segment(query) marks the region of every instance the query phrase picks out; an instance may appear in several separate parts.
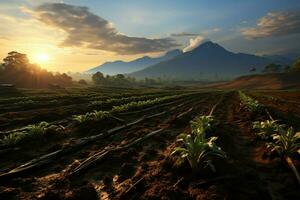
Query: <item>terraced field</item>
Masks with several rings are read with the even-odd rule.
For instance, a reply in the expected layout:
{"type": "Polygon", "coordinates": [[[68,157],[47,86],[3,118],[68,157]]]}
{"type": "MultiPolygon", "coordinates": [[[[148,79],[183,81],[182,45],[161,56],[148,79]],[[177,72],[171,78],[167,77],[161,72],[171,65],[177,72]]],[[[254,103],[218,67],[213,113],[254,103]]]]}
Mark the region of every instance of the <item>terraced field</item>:
{"type": "MultiPolygon", "coordinates": [[[[58,92],[22,91],[22,97],[6,97],[0,99],[0,137],[1,141],[0,152],[0,199],[250,199],[299,199],[299,184],[293,172],[280,154],[272,152],[266,147],[267,142],[258,138],[253,129],[253,121],[277,120],[299,132],[300,93],[283,91],[270,92],[250,91],[216,91],[189,89],[152,89],[90,88],[83,91],[76,88],[58,92]],[[196,170],[191,168],[187,159],[180,159],[180,156],[172,153],[176,147],[186,147],[177,138],[183,132],[193,136],[194,129],[189,122],[199,116],[211,116],[216,122],[206,138],[218,137],[215,142],[225,153],[224,157],[209,157],[213,162],[215,172],[209,167],[200,167],[196,170]]],[[[288,154],[295,166],[299,170],[299,154],[288,154]]]]}

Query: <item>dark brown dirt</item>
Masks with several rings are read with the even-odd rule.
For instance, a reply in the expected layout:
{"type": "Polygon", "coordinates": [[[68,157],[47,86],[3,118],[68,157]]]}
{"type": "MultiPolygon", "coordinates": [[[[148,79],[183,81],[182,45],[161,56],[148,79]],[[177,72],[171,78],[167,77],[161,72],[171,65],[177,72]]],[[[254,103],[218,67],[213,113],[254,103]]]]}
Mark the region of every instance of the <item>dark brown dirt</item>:
{"type": "MultiPolygon", "coordinates": [[[[59,157],[56,161],[29,173],[21,177],[17,177],[5,182],[0,181],[0,199],[198,199],[202,200],[207,199],[277,199],[282,200],[299,199],[299,186],[290,170],[278,157],[269,155],[264,142],[257,140],[251,129],[253,120],[264,120],[269,118],[266,114],[253,115],[241,107],[237,92],[215,93],[205,93],[194,98],[185,99],[180,103],[135,114],[122,115],[123,119],[130,121],[139,117],[167,111],[165,114],[152,118],[118,132],[111,136],[83,147],[79,150],[59,157]],[[204,169],[199,172],[192,172],[185,160],[181,162],[173,156],[169,156],[176,145],[176,136],[183,132],[190,132],[189,121],[199,114],[208,114],[211,108],[219,101],[221,102],[216,108],[214,115],[219,122],[216,131],[212,134],[218,137],[217,142],[228,155],[228,160],[220,159],[213,160],[218,172],[214,173],[208,169],[204,169]],[[106,148],[112,148],[126,144],[159,128],[165,128],[162,132],[132,147],[121,152],[111,154],[80,173],[73,176],[66,176],[71,171],[88,157],[106,148]],[[175,118],[180,114],[190,109],[192,106],[193,110],[180,119],[175,118]],[[169,109],[184,103],[175,110],[169,109]]],[[[282,117],[287,124],[288,109],[293,103],[273,104],[272,100],[258,99],[265,103],[277,117],[282,117]]],[[[16,155],[8,162],[12,163],[16,159],[21,163],[25,160],[16,155]]],[[[300,96],[290,95],[287,100],[294,101],[300,96]]],[[[295,124],[299,120],[295,110],[293,118],[295,124]]],[[[92,131],[89,135],[98,132],[96,127],[94,132],[92,131]]],[[[84,132],[78,136],[83,136],[84,132]]],[[[108,128],[115,125],[111,124],[108,128]]],[[[280,98],[284,98],[283,94],[280,98]]]]}

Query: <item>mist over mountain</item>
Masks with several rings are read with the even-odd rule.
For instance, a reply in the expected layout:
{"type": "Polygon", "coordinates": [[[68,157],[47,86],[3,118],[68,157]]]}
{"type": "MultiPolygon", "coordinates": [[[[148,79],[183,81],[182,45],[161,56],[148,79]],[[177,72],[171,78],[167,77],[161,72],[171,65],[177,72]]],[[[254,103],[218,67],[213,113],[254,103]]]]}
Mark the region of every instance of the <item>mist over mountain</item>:
{"type": "Polygon", "coordinates": [[[178,49],[174,49],[176,50],[168,51],[165,55],[158,57],[154,57],[154,58],[147,56],[142,57],[129,62],[125,62],[120,60],[111,62],[107,62],[101,65],[91,69],[85,72],[88,73],[93,74],[97,72],[101,72],[104,74],[112,75],[121,74],[125,74],[130,73],[141,70],[149,66],[157,64],[157,63],[171,59],[183,53],[182,52],[182,51],[178,49]]]}
{"type": "MultiPolygon", "coordinates": [[[[179,55],[172,59],[155,64],[142,70],[140,70],[130,74],[130,76],[141,79],[147,77],[162,77],[174,79],[189,80],[206,80],[208,81],[225,80],[231,79],[239,76],[254,73],[258,73],[262,71],[263,67],[267,64],[274,62],[272,59],[244,53],[234,53],[227,50],[218,44],[209,41],[200,45],[196,48],[192,50],[179,55]]],[[[287,64],[286,61],[282,61],[275,60],[275,63],[282,64],[287,64]]]]}

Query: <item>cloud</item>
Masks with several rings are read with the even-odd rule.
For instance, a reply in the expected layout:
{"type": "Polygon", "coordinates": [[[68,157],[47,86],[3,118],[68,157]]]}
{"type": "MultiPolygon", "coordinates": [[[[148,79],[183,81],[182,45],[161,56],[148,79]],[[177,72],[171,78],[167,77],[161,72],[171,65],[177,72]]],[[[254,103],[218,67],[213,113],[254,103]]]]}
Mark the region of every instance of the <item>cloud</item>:
{"type": "Polygon", "coordinates": [[[287,35],[300,33],[300,12],[293,11],[291,12],[271,12],[269,13],[265,16],[258,20],[256,27],[247,28],[241,29],[241,32],[246,38],[250,39],[254,39],[267,37],[278,36],[283,36],[287,35]]]}
{"type": "Polygon", "coordinates": [[[187,52],[192,50],[197,47],[201,44],[206,41],[204,37],[202,36],[197,36],[197,37],[190,39],[189,44],[188,46],[183,49],[183,52],[187,52]]]}
{"type": "Polygon", "coordinates": [[[206,35],[216,33],[220,31],[221,29],[217,27],[210,29],[208,29],[204,30],[199,33],[191,33],[187,32],[173,33],[169,36],[173,37],[189,37],[193,36],[206,35]]]}
{"type": "Polygon", "coordinates": [[[216,28],[218,27],[214,28],[213,27],[212,31],[215,32],[215,33],[220,31],[220,28],[216,28]]]}
{"type": "Polygon", "coordinates": [[[141,37],[132,37],[122,34],[114,27],[112,23],[90,12],[87,7],[75,6],[62,3],[47,3],[39,6],[31,12],[32,16],[49,26],[55,27],[67,33],[67,36],[60,45],[64,47],[83,47],[93,49],[109,51],[124,55],[158,52],[164,51],[179,46],[173,39],[169,38],[150,39],[141,37]]]}
{"type": "Polygon", "coordinates": [[[194,36],[198,36],[199,34],[185,32],[181,32],[179,33],[173,33],[169,36],[176,37],[187,37],[194,36]]]}

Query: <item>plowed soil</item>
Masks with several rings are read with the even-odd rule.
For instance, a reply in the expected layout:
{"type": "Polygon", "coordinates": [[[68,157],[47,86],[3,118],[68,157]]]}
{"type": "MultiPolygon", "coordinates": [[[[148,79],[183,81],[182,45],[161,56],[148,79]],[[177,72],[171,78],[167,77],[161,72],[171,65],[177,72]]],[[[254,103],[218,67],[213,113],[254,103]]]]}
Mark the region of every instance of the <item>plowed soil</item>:
{"type": "MultiPolygon", "coordinates": [[[[300,199],[299,191],[300,187],[292,172],[279,157],[271,155],[265,147],[265,143],[256,139],[251,128],[253,121],[269,119],[267,113],[253,114],[246,110],[240,102],[237,91],[218,92],[212,91],[205,91],[195,95],[191,95],[152,109],[128,112],[115,116],[126,120],[122,122],[109,120],[100,124],[90,124],[79,129],[69,129],[74,133],[73,137],[66,137],[59,141],[53,141],[43,147],[34,147],[0,151],[1,171],[2,175],[30,160],[55,151],[77,139],[98,134],[119,126],[135,121],[144,117],[142,121],[109,134],[105,137],[82,146],[59,156],[47,163],[28,171],[8,177],[0,177],[0,199],[45,199],[49,200],[70,199],[189,199],[247,199],[251,200],[268,199],[300,199]],[[218,121],[217,130],[210,134],[218,137],[217,144],[227,153],[227,159],[218,159],[213,161],[217,169],[215,173],[208,168],[195,172],[190,169],[188,163],[170,155],[177,143],[176,138],[182,132],[190,133],[189,121],[199,115],[208,115],[214,105],[217,105],[213,114],[218,121]],[[79,166],[92,156],[102,152],[108,152],[105,156],[77,173],[72,173],[79,166]],[[114,151],[157,130],[161,131],[127,148],[114,151]]],[[[267,106],[274,118],[279,119],[283,123],[293,126],[299,131],[300,109],[296,102],[300,100],[300,92],[282,93],[267,93],[275,98],[264,97],[265,93],[253,92],[248,92],[248,94],[267,106]]],[[[299,170],[299,158],[295,158],[295,162],[299,170]]]]}

